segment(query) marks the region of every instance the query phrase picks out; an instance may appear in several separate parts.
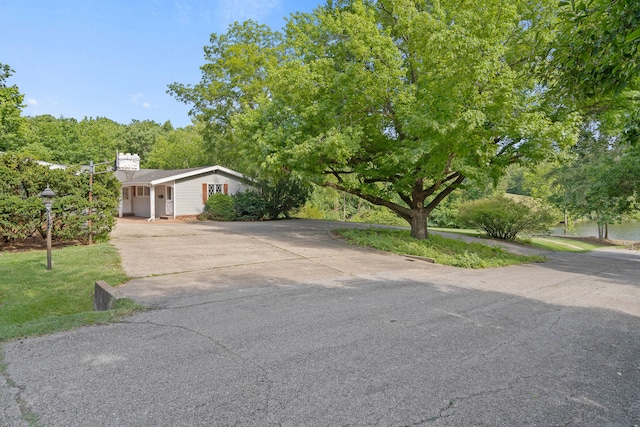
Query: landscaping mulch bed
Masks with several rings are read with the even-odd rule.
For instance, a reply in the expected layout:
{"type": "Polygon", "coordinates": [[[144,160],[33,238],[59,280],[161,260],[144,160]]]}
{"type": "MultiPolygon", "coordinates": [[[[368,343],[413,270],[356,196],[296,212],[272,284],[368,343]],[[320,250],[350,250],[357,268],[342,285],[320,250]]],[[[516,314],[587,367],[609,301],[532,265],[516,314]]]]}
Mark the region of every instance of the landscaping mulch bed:
{"type": "MultiPolygon", "coordinates": [[[[39,236],[35,236],[23,240],[8,242],[0,240],[0,252],[21,252],[35,250],[46,250],[46,240],[39,236]]],[[[79,241],[52,241],[52,248],[58,248],[82,244],[79,241]]]]}

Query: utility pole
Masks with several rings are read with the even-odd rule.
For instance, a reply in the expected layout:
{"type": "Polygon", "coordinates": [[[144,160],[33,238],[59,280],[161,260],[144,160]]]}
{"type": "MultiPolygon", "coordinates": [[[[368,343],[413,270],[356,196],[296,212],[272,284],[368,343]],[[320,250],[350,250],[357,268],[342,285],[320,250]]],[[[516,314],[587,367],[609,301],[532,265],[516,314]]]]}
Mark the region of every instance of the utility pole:
{"type": "Polygon", "coordinates": [[[93,196],[92,191],[93,183],[94,165],[93,161],[90,161],[89,170],[89,200],[88,217],[89,215],[88,224],[89,235],[88,238],[88,244],[92,246],[92,219],[91,221],[93,196]]]}
{"type": "Polygon", "coordinates": [[[89,207],[87,211],[89,218],[87,222],[89,235],[88,238],[88,244],[92,245],[93,241],[92,236],[92,222],[91,217],[92,213],[93,191],[93,180],[94,174],[101,174],[111,172],[110,169],[100,172],[95,172],[95,167],[98,165],[112,165],[112,162],[94,163],[91,159],[89,166],[89,193],[88,197],[89,203],[89,207]]]}

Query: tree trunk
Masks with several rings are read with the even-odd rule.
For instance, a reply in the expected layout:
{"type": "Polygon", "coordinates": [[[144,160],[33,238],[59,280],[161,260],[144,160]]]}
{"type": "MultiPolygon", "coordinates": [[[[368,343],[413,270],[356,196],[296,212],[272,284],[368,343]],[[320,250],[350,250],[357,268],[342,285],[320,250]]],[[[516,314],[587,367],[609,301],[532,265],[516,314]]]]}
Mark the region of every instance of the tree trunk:
{"type": "Polygon", "coordinates": [[[411,236],[417,239],[422,240],[428,238],[427,221],[428,217],[428,213],[426,209],[422,208],[413,208],[411,211],[411,236]]]}
{"type": "Polygon", "coordinates": [[[606,223],[604,227],[605,227],[605,231],[604,238],[608,240],[609,239],[608,230],[608,224],[606,223]]]}

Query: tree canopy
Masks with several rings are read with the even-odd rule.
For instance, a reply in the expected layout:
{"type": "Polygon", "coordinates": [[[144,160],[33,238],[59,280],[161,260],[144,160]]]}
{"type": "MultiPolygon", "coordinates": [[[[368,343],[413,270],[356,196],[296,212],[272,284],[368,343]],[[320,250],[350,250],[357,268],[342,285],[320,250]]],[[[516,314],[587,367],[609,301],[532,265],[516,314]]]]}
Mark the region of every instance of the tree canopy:
{"type": "Polygon", "coordinates": [[[24,95],[20,93],[19,89],[16,85],[8,86],[7,81],[15,72],[8,65],[0,63],[0,152],[12,149],[19,139],[24,131],[25,121],[21,116],[23,106],[24,95]]]}
{"type": "Polygon", "coordinates": [[[562,115],[544,100],[535,69],[547,56],[550,38],[551,8],[543,2],[494,0],[469,2],[397,0],[355,1],[329,2],[312,13],[292,15],[282,36],[252,22],[233,25],[225,36],[212,35],[211,44],[205,48],[207,62],[202,68],[202,82],[192,86],[173,84],[169,90],[179,99],[193,105],[192,114],[225,136],[224,141],[234,150],[269,171],[299,173],[316,183],[354,194],[372,203],[388,207],[410,223],[414,238],[427,238],[426,220],[435,207],[467,179],[491,172],[497,176],[511,163],[533,164],[553,155],[555,149],[571,144],[575,138],[575,117],[562,115]]]}
{"type": "Polygon", "coordinates": [[[638,88],[640,69],[640,2],[633,0],[564,0],[559,2],[559,20],[558,34],[551,50],[553,71],[551,75],[556,78],[556,89],[580,102],[590,99],[618,94],[628,88],[638,88]]]}

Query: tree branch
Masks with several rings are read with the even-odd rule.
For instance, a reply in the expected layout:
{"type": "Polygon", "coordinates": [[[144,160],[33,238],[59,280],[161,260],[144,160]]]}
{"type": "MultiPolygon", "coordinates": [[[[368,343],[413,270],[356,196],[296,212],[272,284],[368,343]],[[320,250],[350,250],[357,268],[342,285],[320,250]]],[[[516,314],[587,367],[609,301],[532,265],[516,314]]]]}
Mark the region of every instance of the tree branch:
{"type": "Polygon", "coordinates": [[[438,204],[452,192],[460,186],[466,177],[460,174],[454,182],[449,185],[433,199],[425,209],[430,213],[438,204]]]}
{"type": "Polygon", "coordinates": [[[358,189],[347,188],[335,183],[326,182],[321,185],[328,187],[354,195],[375,205],[387,207],[405,219],[409,220],[411,217],[411,210],[376,196],[365,193],[358,189]]]}

